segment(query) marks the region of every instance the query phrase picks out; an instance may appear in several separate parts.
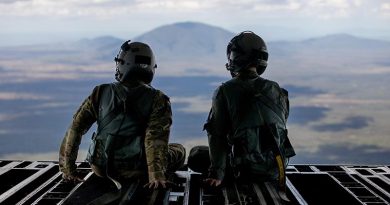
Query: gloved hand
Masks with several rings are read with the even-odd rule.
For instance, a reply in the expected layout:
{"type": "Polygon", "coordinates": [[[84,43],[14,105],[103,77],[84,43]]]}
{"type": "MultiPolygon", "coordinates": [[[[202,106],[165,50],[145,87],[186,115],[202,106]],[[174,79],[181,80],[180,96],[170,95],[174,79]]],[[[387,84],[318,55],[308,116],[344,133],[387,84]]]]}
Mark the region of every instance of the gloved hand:
{"type": "Polygon", "coordinates": [[[221,186],[222,181],[217,179],[209,178],[208,178],[204,180],[205,183],[213,187],[213,186],[218,187],[220,184],[221,186]]]}
{"type": "Polygon", "coordinates": [[[150,189],[157,189],[161,187],[163,188],[167,188],[167,186],[169,186],[173,185],[173,183],[167,180],[154,180],[156,181],[152,181],[144,185],[144,187],[148,187],[150,189]]]}
{"type": "Polygon", "coordinates": [[[75,171],[71,172],[73,173],[67,174],[63,173],[62,177],[65,182],[73,183],[77,183],[85,181],[82,177],[81,178],[79,172],[75,171]]]}

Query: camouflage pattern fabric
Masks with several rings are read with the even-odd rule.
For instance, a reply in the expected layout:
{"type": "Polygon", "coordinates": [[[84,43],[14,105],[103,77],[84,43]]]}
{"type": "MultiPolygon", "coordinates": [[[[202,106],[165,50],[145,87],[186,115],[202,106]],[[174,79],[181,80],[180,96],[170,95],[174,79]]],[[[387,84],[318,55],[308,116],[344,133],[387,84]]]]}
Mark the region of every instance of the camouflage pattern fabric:
{"type": "MultiPolygon", "coordinates": [[[[153,100],[152,111],[147,126],[145,136],[145,148],[148,171],[149,181],[160,180],[166,180],[165,175],[168,170],[173,166],[179,167],[184,163],[185,153],[184,146],[177,144],[168,145],[170,131],[170,127],[172,123],[172,115],[170,102],[168,97],[162,92],[158,90],[157,94],[153,100]]],[[[65,135],[60,148],[59,157],[59,161],[60,171],[67,175],[71,175],[75,173],[76,169],[75,163],[82,136],[88,131],[92,124],[96,122],[99,109],[99,86],[97,86],[89,97],[87,97],[74,115],[73,120],[65,135]]],[[[134,175],[132,171],[139,173],[140,170],[118,170],[119,173],[127,173],[130,175],[134,175]]]]}

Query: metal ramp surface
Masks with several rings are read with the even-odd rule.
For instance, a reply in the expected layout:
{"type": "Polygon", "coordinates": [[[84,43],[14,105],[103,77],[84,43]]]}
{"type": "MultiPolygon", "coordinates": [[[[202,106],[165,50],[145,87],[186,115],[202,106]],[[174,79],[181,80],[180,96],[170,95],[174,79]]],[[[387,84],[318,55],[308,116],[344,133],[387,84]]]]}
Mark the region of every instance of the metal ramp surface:
{"type": "MultiPolygon", "coordinates": [[[[378,165],[373,166],[351,165],[292,165],[287,168],[287,194],[291,202],[287,204],[362,204],[373,205],[390,204],[390,166],[378,165]]],[[[19,204],[64,204],[70,194],[75,193],[85,182],[74,184],[64,183],[58,170],[58,163],[49,161],[16,161],[2,160],[0,164],[0,204],[10,205],[19,204]]],[[[161,190],[153,192],[143,192],[138,198],[137,204],[196,205],[240,204],[244,205],[257,204],[280,204],[274,197],[275,193],[267,184],[229,184],[221,189],[212,188],[204,186],[202,176],[198,173],[185,169],[176,172],[174,179],[176,185],[167,190],[161,190]]],[[[88,163],[78,163],[78,168],[86,181],[93,176],[88,163]]]]}

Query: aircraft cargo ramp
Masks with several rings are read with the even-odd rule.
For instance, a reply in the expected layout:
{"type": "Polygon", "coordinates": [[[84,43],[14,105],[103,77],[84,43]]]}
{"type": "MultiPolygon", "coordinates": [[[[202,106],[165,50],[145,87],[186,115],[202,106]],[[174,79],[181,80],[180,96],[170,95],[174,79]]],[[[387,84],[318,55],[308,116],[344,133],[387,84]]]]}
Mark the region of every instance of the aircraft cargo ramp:
{"type": "MultiPolygon", "coordinates": [[[[289,204],[365,204],[369,205],[390,204],[390,166],[334,165],[308,165],[292,165],[287,168],[287,195],[290,200],[289,204]]],[[[0,204],[10,205],[19,204],[66,204],[70,194],[76,194],[78,190],[83,189],[94,177],[87,163],[78,163],[78,169],[83,174],[85,181],[77,184],[64,183],[58,170],[58,163],[49,161],[0,161],[0,204]]],[[[273,197],[277,193],[267,184],[229,184],[219,189],[212,189],[203,185],[203,180],[200,174],[185,169],[176,172],[173,180],[176,185],[166,190],[146,191],[141,191],[142,186],[135,187],[132,204],[202,205],[235,204],[239,205],[260,204],[281,204],[273,197]]]]}

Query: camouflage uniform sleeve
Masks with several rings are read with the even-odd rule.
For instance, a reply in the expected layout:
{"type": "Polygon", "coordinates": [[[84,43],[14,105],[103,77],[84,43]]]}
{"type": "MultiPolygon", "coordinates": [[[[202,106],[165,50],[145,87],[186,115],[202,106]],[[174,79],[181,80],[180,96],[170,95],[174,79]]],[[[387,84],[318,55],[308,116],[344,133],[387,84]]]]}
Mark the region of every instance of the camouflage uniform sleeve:
{"type": "Polygon", "coordinates": [[[209,177],[212,178],[221,180],[224,178],[227,158],[229,150],[229,146],[227,141],[227,137],[229,130],[229,126],[231,125],[226,103],[222,89],[219,87],[214,93],[212,101],[212,107],[207,121],[204,127],[207,131],[208,135],[208,139],[210,150],[210,157],[211,165],[209,171],[209,177]]]}
{"type": "Polygon", "coordinates": [[[286,89],[282,88],[281,89],[281,101],[280,99],[282,107],[284,107],[285,111],[285,114],[286,122],[289,116],[289,111],[290,107],[289,103],[288,92],[286,89]]]}
{"type": "Polygon", "coordinates": [[[85,99],[79,108],[73,116],[72,122],[70,126],[66,132],[60,147],[59,158],[59,163],[60,171],[67,175],[71,175],[75,172],[76,168],[75,162],[77,158],[79,146],[81,141],[82,135],[84,135],[89,129],[96,120],[98,111],[97,95],[99,88],[96,86],[91,95],[85,99]]]}
{"type": "Polygon", "coordinates": [[[152,110],[146,130],[145,141],[145,149],[147,162],[149,181],[150,182],[157,180],[166,180],[165,175],[166,170],[167,166],[168,144],[170,131],[170,127],[172,123],[172,114],[170,102],[168,97],[160,91],[158,90],[153,102],[152,110]]]}

